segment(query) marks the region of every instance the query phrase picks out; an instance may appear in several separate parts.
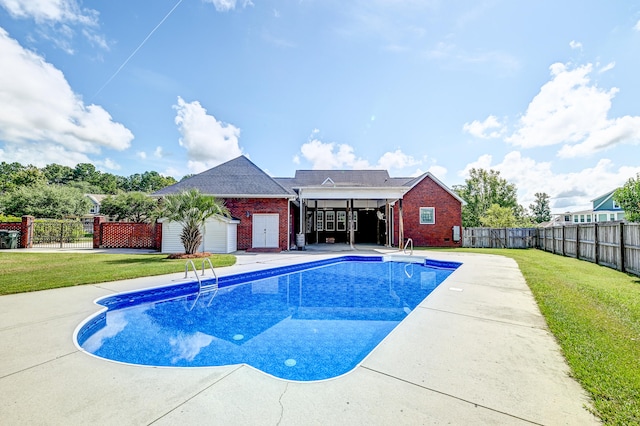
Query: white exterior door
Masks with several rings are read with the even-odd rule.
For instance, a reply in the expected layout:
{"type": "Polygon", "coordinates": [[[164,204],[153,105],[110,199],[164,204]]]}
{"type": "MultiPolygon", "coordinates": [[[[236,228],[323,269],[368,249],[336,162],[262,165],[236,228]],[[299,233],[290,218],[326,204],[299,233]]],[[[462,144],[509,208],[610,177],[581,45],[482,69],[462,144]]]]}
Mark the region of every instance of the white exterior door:
{"type": "Polygon", "coordinates": [[[279,214],[253,214],[252,247],[254,248],[275,248],[279,247],[279,214]]]}

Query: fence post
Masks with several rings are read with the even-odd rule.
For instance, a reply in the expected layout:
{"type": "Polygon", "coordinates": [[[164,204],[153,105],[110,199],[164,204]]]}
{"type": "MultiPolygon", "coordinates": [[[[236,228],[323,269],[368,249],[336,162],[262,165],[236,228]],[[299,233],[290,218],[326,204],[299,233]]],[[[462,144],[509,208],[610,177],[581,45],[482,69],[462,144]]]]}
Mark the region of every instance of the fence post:
{"type": "Polygon", "coordinates": [[[579,259],[580,261],[580,224],[576,225],[576,259],[579,259]]]}
{"type": "Polygon", "coordinates": [[[594,256],[595,264],[599,265],[599,248],[598,227],[598,223],[594,223],[594,256]]]}
{"type": "Polygon", "coordinates": [[[20,248],[33,248],[33,228],[34,216],[24,215],[22,216],[21,231],[21,235],[20,248]]]}
{"type": "Polygon", "coordinates": [[[625,239],[624,230],[624,224],[625,223],[621,222],[619,223],[620,233],[620,270],[621,272],[625,272],[625,246],[624,237],[625,239]]]}
{"type": "Polygon", "coordinates": [[[101,224],[106,221],[106,220],[105,216],[96,216],[94,217],[93,228],[93,248],[95,249],[100,248],[101,242],[101,231],[102,227],[101,224]]]}
{"type": "Polygon", "coordinates": [[[565,234],[566,228],[563,224],[562,229],[562,236],[561,245],[562,255],[565,256],[566,256],[566,251],[565,245],[566,237],[565,239],[566,232],[565,234]]]}

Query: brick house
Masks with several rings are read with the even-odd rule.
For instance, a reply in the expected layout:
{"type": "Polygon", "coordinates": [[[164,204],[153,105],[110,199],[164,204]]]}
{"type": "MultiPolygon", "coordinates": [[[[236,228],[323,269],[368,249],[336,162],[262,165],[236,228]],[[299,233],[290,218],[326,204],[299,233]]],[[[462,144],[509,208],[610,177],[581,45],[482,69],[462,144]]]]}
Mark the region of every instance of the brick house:
{"type": "Polygon", "coordinates": [[[462,199],[431,174],[427,172],[416,178],[393,178],[384,170],[297,170],[293,178],[272,178],[243,155],[157,192],[153,196],[161,196],[192,188],[224,200],[233,217],[239,221],[237,228],[237,249],[242,250],[286,250],[293,246],[319,243],[376,244],[401,247],[409,237],[416,246],[454,247],[460,245],[462,199]]]}

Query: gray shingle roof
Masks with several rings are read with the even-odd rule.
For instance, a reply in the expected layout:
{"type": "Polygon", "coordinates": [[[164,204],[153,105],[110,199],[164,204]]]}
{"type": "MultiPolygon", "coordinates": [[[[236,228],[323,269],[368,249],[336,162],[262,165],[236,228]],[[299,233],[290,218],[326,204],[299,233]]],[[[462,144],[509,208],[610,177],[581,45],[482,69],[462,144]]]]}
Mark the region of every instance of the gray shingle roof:
{"type": "Polygon", "coordinates": [[[278,197],[287,198],[295,195],[295,193],[281,185],[244,156],[240,156],[227,162],[181,181],[173,185],[161,189],[153,194],[157,196],[172,194],[193,188],[198,189],[201,193],[221,197],[234,197],[251,196],[278,197]]]}
{"type": "Polygon", "coordinates": [[[402,186],[405,181],[399,182],[397,178],[391,178],[386,170],[297,170],[294,178],[274,178],[280,183],[288,188],[292,188],[328,185],[338,187],[379,187],[402,186]]]}

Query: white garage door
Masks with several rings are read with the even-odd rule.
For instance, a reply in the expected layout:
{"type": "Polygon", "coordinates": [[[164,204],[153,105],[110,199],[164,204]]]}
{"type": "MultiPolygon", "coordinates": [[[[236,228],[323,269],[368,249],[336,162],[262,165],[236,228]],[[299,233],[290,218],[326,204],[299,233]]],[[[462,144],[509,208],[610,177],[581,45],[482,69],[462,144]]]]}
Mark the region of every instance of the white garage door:
{"type": "Polygon", "coordinates": [[[253,248],[274,248],[279,247],[279,214],[254,214],[253,219],[252,244],[253,248]]]}

